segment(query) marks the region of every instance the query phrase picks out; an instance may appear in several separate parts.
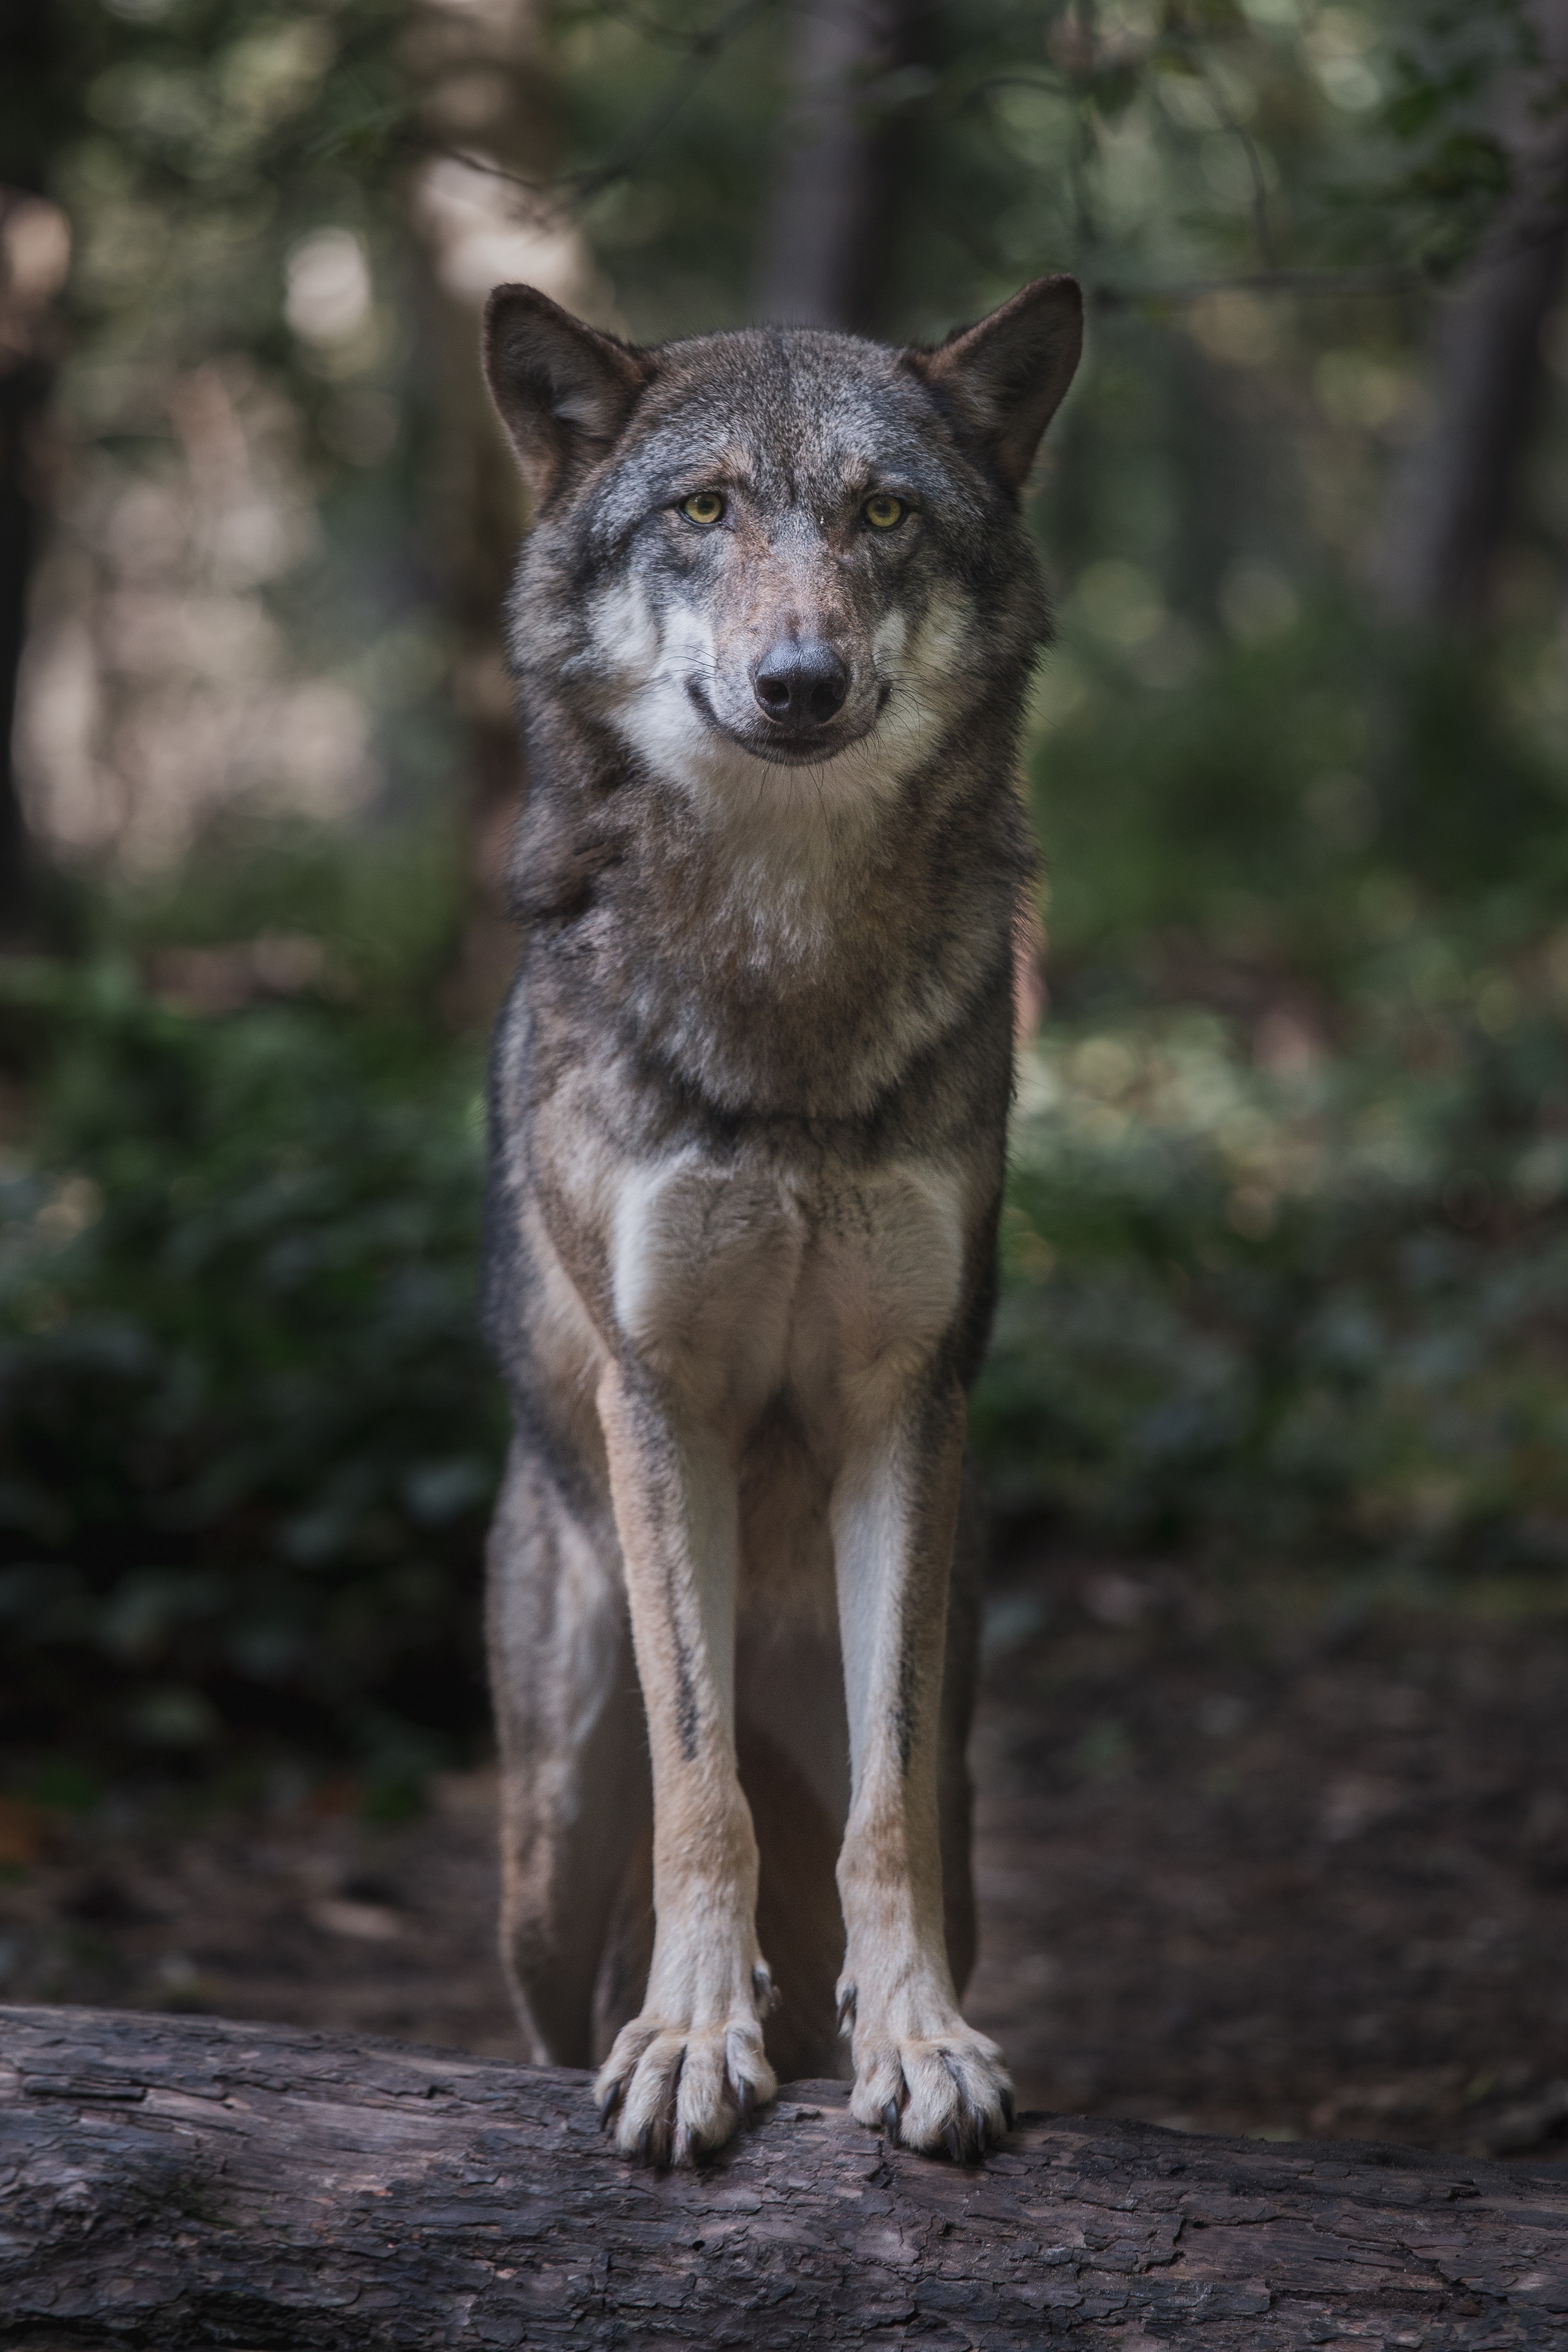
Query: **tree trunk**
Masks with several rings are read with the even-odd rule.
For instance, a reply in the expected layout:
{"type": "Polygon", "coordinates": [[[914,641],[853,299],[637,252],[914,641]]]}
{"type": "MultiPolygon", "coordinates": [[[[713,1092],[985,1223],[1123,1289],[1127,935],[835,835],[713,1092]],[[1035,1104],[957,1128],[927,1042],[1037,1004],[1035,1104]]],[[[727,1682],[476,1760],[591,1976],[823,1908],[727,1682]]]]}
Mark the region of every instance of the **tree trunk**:
{"type": "Polygon", "coordinates": [[[894,194],[892,134],[879,114],[874,84],[902,61],[910,0],[795,0],[789,30],[793,96],[784,122],[781,148],[760,250],[756,293],[757,316],[771,321],[871,333],[881,324],[879,299],[888,283],[894,194]]]}
{"type": "Polygon", "coordinates": [[[1542,329],[1560,288],[1568,237],[1568,122],[1554,87],[1568,60],[1568,0],[1542,0],[1533,16],[1542,58],[1533,72],[1521,68],[1503,98],[1515,180],[1458,291],[1440,302],[1430,342],[1431,419],[1395,476],[1373,579],[1385,612],[1394,621],[1432,629],[1459,629],[1485,612],[1496,554],[1504,535],[1540,380],[1542,329]]]}
{"type": "MultiPolygon", "coordinates": [[[[16,774],[14,746],[20,667],[26,637],[29,585],[36,551],[37,521],[32,488],[34,434],[47,404],[50,387],[49,372],[29,356],[10,361],[0,352],[0,944],[14,938],[23,928],[31,898],[26,833],[16,774]]],[[[0,237],[4,235],[4,215],[10,191],[0,190],[0,237]]]]}
{"type": "Polygon", "coordinates": [[[28,593],[38,538],[36,439],[53,387],[46,308],[58,286],[28,267],[26,231],[39,210],[61,43],[58,10],[51,0],[0,0],[0,82],[26,97],[0,109],[0,943],[13,938],[22,927],[30,904],[26,832],[16,773],[14,742],[19,671],[26,635],[28,593]]]}
{"type": "Polygon", "coordinates": [[[494,0],[483,8],[428,0],[413,11],[409,63],[423,83],[423,124],[437,149],[414,180],[413,220],[433,284],[425,286],[424,387],[435,425],[424,531],[445,577],[447,614],[457,644],[452,679],[466,730],[470,902],[458,965],[446,989],[446,1010],[465,1027],[489,1024],[515,970],[519,940],[510,909],[510,852],[526,782],[512,685],[504,660],[500,620],[526,513],[515,466],[486,391],[479,361],[481,307],[494,282],[508,278],[531,283],[575,311],[595,311],[603,299],[581,230],[548,212],[541,215],[502,177],[462,166],[446,148],[527,180],[548,181],[556,148],[539,0],[494,0]],[[485,91],[487,113],[474,124],[475,91],[485,91]]]}
{"type": "Polygon", "coordinates": [[[396,2045],[196,2018],[39,2008],[0,2010],[0,2344],[70,2352],[88,2346],[282,2347],[296,2352],[448,2352],[458,2347],[641,2347],[928,2345],[1022,2352],[1052,2337],[1147,2352],[1172,2337],[1216,2352],[1280,2352],[1313,2345],[1548,2347],[1568,2340],[1568,2179],[1385,2148],[1224,2141],[1129,2124],[1028,2116],[984,2166],[961,2168],[894,2150],[849,2119],[842,2084],[794,2084],[731,2148],[700,2171],[657,2176],[626,2167],[597,2134],[585,2076],[396,2045]]]}

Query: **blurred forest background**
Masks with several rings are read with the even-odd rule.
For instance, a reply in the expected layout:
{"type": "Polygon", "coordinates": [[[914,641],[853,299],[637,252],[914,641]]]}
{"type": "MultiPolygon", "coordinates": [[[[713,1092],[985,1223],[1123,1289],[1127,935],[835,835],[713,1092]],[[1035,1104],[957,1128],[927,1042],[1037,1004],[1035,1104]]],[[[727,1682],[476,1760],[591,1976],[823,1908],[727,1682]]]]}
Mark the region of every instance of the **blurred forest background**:
{"type": "Polygon", "coordinates": [[[1031,714],[1027,774],[1047,858],[1047,1018],[1023,1070],[998,1339],[974,1409],[1000,1538],[1174,1559],[1246,1607],[1320,1621],[1392,1607],[1560,1612],[1568,1595],[1568,5],[1552,0],[0,0],[0,1693],[11,1790],[65,1804],[114,1773],[254,1776],[288,1752],[336,1759],[388,1817],[488,1739],[478,1636],[479,1556],[504,1414],[472,1324],[485,1031],[510,953],[499,880],[520,776],[495,618],[523,510],[475,365],[479,304],[497,280],[529,279],[602,324],[653,340],[782,314],[896,338],[937,338],[1044,269],[1073,268],[1089,292],[1090,343],[1031,505],[1059,616],[1031,714]]]}

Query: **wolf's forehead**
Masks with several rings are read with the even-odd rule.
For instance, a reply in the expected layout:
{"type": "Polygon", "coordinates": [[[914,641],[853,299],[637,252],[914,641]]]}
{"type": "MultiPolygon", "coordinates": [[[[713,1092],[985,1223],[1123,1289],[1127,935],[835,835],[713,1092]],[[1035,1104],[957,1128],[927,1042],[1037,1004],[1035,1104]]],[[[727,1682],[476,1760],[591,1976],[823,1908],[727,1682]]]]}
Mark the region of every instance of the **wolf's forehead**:
{"type": "Polygon", "coordinates": [[[626,456],[639,471],[711,469],[731,478],[749,478],[761,490],[787,495],[835,488],[889,465],[925,469],[939,462],[944,435],[928,394],[899,367],[894,355],[844,337],[799,334],[718,337],[683,350],[653,401],[626,456]]]}

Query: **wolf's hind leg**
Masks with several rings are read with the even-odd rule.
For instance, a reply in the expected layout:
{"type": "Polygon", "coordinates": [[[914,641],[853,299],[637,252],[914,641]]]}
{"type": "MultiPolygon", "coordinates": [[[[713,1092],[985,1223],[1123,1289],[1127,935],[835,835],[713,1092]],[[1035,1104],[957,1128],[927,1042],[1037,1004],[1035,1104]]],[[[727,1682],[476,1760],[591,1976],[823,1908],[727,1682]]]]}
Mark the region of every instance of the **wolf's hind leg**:
{"type": "Polygon", "coordinates": [[[500,1756],[502,1958],[534,2063],[592,2064],[595,1988],[611,1917],[639,1837],[647,1835],[651,1803],[641,1707],[613,1531],[595,1541],[566,1504],[554,1482],[520,1443],[514,1444],[489,1538],[488,1601],[490,1668],[500,1756]]]}

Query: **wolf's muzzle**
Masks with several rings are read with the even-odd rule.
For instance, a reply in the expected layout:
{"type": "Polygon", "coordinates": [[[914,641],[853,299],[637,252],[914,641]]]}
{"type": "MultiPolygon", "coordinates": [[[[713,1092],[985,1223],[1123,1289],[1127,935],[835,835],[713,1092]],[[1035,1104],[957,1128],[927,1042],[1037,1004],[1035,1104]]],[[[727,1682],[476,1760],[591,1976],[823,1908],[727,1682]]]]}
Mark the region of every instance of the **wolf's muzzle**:
{"type": "Polygon", "coordinates": [[[804,734],[826,726],[841,710],[848,694],[851,675],[846,663],[834,647],[822,640],[787,640],[777,643],[763,655],[752,673],[753,693],[758,705],[770,719],[792,733],[804,734]]]}

